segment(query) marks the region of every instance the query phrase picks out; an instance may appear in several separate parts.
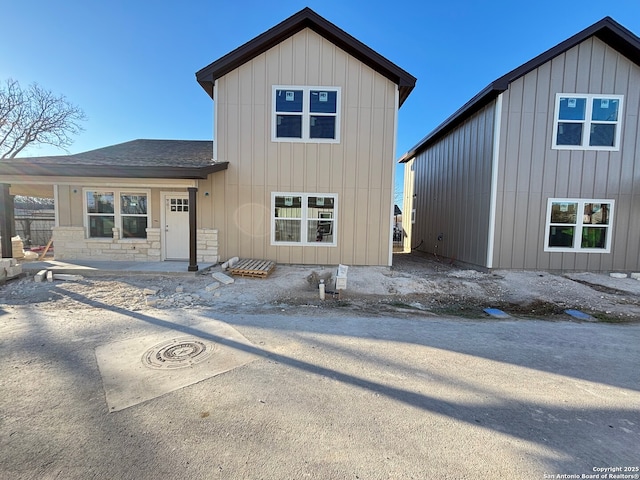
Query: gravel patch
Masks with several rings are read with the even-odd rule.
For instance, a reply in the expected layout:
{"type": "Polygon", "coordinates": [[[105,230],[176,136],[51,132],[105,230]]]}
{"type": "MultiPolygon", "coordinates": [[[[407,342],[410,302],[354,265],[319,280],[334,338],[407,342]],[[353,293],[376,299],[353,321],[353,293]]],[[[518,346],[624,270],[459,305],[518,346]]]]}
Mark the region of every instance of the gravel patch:
{"type": "Polygon", "coordinates": [[[145,275],[82,277],[75,281],[35,282],[31,276],[9,281],[0,286],[0,305],[30,305],[37,309],[77,311],[100,308],[140,311],[151,309],[213,309],[223,312],[252,312],[256,309],[293,312],[301,308],[318,308],[370,315],[397,313],[417,313],[486,318],[483,308],[499,308],[515,316],[558,317],[567,309],[577,309],[605,321],[637,321],[640,317],[640,281],[633,278],[613,278],[606,274],[586,273],[555,274],[546,272],[495,271],[488,273],[463,268],[420,254],[395,255],[393,267],[349,267],[347,289],[339,295],[334,290],[335,268],[281,265],[266,279],[235,277],[235,282],[226,286],[211,275],[222,270],[218,267],[206,274],[191,276],[145,275]],[[327,293],[325,301],[320,301],[317,287],[318,279],[325,279],[327,293]]]}

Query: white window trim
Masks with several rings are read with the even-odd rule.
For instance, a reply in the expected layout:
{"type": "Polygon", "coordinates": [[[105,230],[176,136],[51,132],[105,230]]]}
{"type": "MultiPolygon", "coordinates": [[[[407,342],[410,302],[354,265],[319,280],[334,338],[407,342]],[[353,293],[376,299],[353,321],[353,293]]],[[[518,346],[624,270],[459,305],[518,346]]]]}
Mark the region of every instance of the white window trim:
{"type": "Polygon", "coordinates": [[[271,192],[271,246],[302,246],[325,247],[336,247],[338,235],[338,195],[335,193],[329,193],[319,192],[313,193],[291,192],[271,192]],[[276,231],[275,224],[276,220],[275,213],[275,198],[278,196],[298,196],[302,197],[301,212],[301,242],[284,242],[275,240],[275,235],[276,231]],[[332,198],[334,202],[333,217],[333,231],[333,242],[318,242],[313,239],[307,239],[308,227],[308,221],[319,219],[308,218],[308,197],[328,197],[332,198]]]}
{"type": "MultiPolygon", "coordinates": [[[[85,187],[83,190],[83,220],[85,231],[85,238],[95,240],[113,239],[113,236],[107,237],[91,237],[90,234],[89,220],[90,216],[111,215],[109,214],[88,214],[87,192],[95,192],[100,193],[113,192],[114,196],[114,225],[120,233],[119,240],[133,242],[137,242],[147,239],[142,237],[122,237],[122,217],[120,205],[120,194],[129,194],[133,195],[140,194],[145,194],[147,197],[147,229],[151,224],[151,190],[147,189],[115,188],[105,187],[85,187]]],[[[146,215],[128,214],[124,216],[134,216],[141,217],[146,215]]]]}
{"type": "Polygon", "coordinates": [[[593,253],[598,253],[602,254],[611,252],[612,237],[615,208],[615,201],[611,199],[596,199],[574,198],[549,198],[547,206],[546,223],[544,242],[544,252],[551,252],[593,253]],[[584,224],[583,219],[584,205],[587,203],[604,203],[610,205],[609,220],[607,225],[606,248],[581,248],[580,243],[582,236],[582,227],[587,226],[591,224],[584,224]],[[578,203],[577,217],[575,226],[576,230],[574,237],[574,247],[551,247],[548,245],[551,226],[551,212],[553,203],[578,203]]]}
{"type": "Polygon", "coordinates": [[[340,143],[341,95],[341,87],[333,86],[307,86],[285,85],[275,85],[272,87],[271,130],[271,142],[317,143],[329,143],[333,144],[340,143]],[[302,138],[288,137],[277,137],[276,90],[303,90],[303,110],[300,115],[302,115],[302,138]],[[311,115],[309,98],[311,90],[336,91],[336,114],[313,113],[313,115],[328,116],[335,116],[336,119],[335,128],[336,139],[320,138],[310,138],[309,136],[311,115]]]}
{"type": "Polygon", "coordinates": [[[557,93],[555,101],[552,149],[561,150],[585,150],[608,151],[619,151],[622,127],[624,100],[624,95],[604,94],[585,94],[557,93]],[[581,123],[584,125],[582,145],[557,145],[557,135],[559,119],[560,98],[582,98],[586,99],[585,121],[572,121],[562,120],[563,123],[581,123]],[[618,120],[614,122],[598,121],[594,121],[591,119],[593,100],[595,98],[600,98],[615,99],[619,101],[618,120]],[[610,147],[606,146],[590,146],[589,143],[591,123],[595,123],[616,124],[616,130],[614,146],[610,147]]]}

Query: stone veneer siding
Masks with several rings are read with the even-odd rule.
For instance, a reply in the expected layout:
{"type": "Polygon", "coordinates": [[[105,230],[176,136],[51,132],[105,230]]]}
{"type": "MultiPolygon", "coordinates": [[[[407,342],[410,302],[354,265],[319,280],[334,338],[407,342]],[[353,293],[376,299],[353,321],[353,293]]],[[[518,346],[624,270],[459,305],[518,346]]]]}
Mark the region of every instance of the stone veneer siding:
{"type": "MultiPolygon", "coordinates": [[[[85,238],[85,227],[53,227],[53,234],[54,256],[56,260],[79,260],[84,259],[122,261],[161,261],[161,230],[157,228],[147,228],[147,239],[121,239],[118,227],[113,229],[113,238],[85,238]]],[[[219,262],[218,253],[218,231],[214,229],[197,229],[197,262],[214,263],[219,262]]]]}

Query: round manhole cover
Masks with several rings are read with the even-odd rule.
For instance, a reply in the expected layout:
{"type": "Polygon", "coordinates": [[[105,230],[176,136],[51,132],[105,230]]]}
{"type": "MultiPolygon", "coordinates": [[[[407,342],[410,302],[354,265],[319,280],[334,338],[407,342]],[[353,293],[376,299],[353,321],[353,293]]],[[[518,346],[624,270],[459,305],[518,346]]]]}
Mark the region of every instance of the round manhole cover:
{"type": "Polygon", "coordinates": [[[149,368],[160,369],[172,369],[185,368],[202,362],[210,357],[215,347],[210,343],[206,343],[192,337],[181,337],[159,343],[145,352],[142,358],[143,364],[149,368]]]}

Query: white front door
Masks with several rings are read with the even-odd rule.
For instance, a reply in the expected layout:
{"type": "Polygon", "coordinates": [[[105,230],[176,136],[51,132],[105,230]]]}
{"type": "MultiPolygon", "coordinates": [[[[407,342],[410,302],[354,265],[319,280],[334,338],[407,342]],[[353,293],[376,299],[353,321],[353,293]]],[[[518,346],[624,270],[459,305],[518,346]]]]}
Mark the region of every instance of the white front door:
{"type": "Polygon", "coordinates": [[[168,260],[189,260],[189,202],[188,193],[164,193],[164,258],[168,260]]]}

